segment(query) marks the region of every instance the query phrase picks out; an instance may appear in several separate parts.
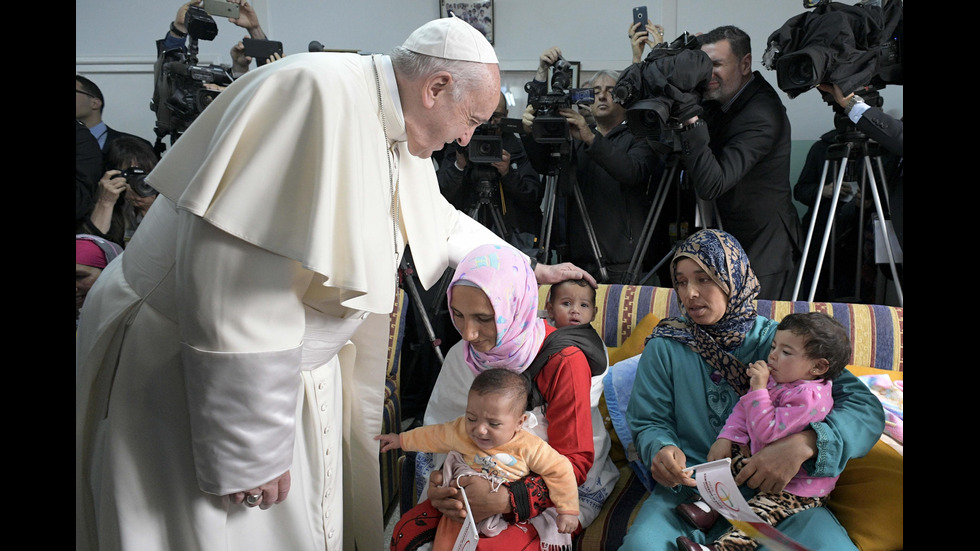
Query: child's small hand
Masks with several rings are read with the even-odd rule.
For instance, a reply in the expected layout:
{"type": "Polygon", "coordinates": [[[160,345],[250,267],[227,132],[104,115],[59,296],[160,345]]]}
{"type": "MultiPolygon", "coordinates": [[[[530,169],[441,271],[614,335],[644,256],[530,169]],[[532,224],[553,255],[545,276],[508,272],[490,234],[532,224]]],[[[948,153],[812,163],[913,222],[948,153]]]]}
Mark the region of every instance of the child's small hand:
{"type": "Polygon", "coordinates": [[[710,448],[706,458],[708,462],[731,457],[732,445],[732,441],[724,438],[718,438],[710,448]]]}
{"type": "Polygon", "coordinates": [[[386,452],[390,450],[400,448],[400,438],[399,434],[393,433],[383,434],[374,437],[375,440],[381,441],[381,445],[380,452],[386,452]]]}
{"type": "Polygon", "coordinates": [[[575,531],[578,527],[579,521],[577,515],[565,514],[559,514],[557,518],[557,523],[558,531],[561,533],[569,534],[575,531]]]}
{"type": "Polygon", "coordinates": [[[761,390],[766,388],[770,374],[769,369],[765,361],[760,360],[752,363],[748,366],[747,373],[750,378],[750,390],[761,390]]]}

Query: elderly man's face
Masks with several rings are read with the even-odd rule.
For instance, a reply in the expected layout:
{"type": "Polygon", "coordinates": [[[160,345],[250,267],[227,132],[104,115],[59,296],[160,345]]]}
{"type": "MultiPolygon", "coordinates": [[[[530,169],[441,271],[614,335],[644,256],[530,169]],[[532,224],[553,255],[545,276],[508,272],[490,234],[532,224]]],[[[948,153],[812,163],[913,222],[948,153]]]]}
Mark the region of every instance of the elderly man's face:
{"type": "Polygon", "coordinates": [[[447,90],[435,96],[432,106],[426,110],[422,121],[407,121],[409,150],[413,155],[423,158],[429,158],[433,152],[441,150],[445,144],[455,141],[464,146],[468,144],[476,127],[490,120],[497,106],[500,95],[500,87],[499,72],[494,64],[487,80],[475,89],[463,94],[462,99],[458,102],[454,100],[451,93],[447,90]]]}

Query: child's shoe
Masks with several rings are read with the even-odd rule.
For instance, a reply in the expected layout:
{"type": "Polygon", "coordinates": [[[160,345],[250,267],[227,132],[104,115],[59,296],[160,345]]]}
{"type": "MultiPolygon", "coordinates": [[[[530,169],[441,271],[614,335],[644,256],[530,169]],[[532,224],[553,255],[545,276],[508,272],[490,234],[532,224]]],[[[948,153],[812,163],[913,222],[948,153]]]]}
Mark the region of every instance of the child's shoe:
{"type": "Polygon", "coordinates": [[[720,516],[718,512],[712,509],[702,500],[691,503],[685,503],[681,504],[676,507],[678,514],[693,526],[703,531],[709,530],[714,524],[720,516]]]}

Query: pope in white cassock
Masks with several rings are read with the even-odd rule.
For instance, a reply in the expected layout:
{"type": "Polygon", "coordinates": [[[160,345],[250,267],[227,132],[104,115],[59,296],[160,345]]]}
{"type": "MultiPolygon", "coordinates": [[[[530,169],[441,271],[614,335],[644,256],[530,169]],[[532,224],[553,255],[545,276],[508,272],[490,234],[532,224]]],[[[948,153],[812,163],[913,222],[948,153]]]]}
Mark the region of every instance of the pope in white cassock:
{"type": "MultiPolygon", "coordinates": [[[[393,308],[398,263],[406,243],[412,245],[415,267],[423,285],[429,286],[476,245],[500,241],[493,233],[450,206],[440,195],[430,155],[454,139],[465,146],[476,126],[490,119],[499,98],[499,72],[493,48],[479,32],[455,17],[424,24],[389,56],[317,53],[293,55],[249,73],[218,95],[147,178],[160,195],[122,256],[107,267],[86,300],[76,338],[76,547],[80,549],[189,550],[248,549],[324,550],[384,548],[377,443],[371,439],[381,428],[388,314],[393,308]]],[[[576,267],[567,264],[535,268],[540,283],[588,276],[576,267]]]]}

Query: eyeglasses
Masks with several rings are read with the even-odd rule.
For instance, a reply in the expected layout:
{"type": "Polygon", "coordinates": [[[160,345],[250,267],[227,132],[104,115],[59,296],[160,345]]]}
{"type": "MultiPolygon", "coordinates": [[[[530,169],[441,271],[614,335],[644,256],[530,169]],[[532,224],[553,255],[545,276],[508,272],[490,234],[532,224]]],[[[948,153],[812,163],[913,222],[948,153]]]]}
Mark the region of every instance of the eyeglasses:
{"type": "Polygon", "coordinates": [[[85,92],[81,90],[76,89],[76,93],[79,93],[87,96],[91,98],[97,99],[97,97],[95,95],[85,92]]]}

